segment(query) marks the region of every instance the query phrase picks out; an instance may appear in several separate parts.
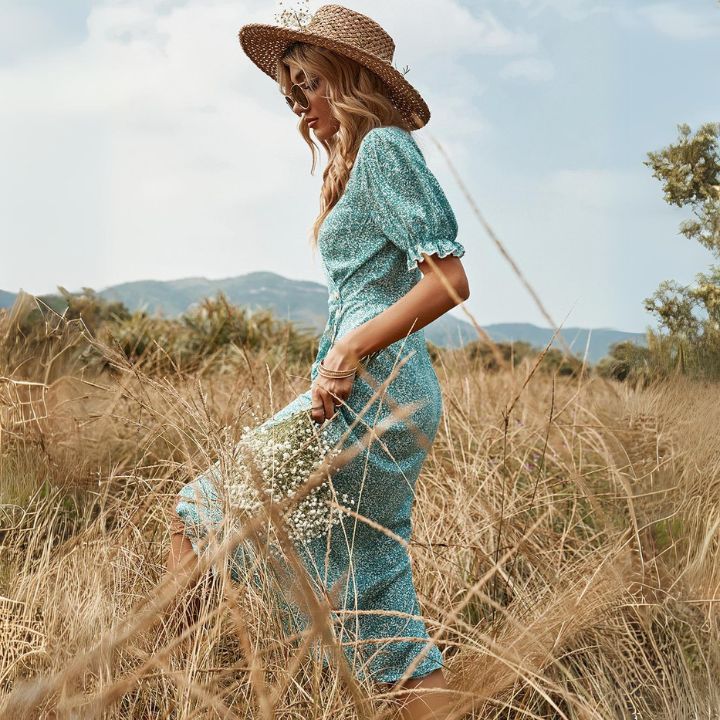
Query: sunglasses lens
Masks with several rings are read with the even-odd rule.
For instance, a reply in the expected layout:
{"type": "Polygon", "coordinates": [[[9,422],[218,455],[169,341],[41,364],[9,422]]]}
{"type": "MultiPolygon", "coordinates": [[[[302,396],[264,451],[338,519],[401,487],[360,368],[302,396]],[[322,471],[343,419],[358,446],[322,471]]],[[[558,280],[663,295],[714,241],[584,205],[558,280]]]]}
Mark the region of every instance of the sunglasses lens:
{"type": "Polygon", "coordinates": [[[309,102],[307,96],[299,85],[294,85],[291,91],[292,95],[294,99],[303,110],[307,109],[309,106],[309,102]]]}

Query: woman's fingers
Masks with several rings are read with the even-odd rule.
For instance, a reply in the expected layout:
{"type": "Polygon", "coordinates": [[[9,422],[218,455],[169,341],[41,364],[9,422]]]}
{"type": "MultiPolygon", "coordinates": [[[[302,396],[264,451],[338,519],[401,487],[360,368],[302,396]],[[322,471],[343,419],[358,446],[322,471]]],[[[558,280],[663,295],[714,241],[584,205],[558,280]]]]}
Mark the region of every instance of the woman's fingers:
{"type": "Polygon", "coordinates": [[[324,388],[331,400],[333,406],[339,406],[346,401],[350,394],[353,382],[346,379],[341,380],[330,380],[327,386],[324,388]]]}
{"type": "Polygon", "coordinates": [[[334,415],[334,401],[332,396],[329,392],[327,388],[319,384],[313,385],[312,400],[312,404],[311,417],[316,423],[321,424],[327,419],[334,415]]]}
{"type": "Polygon", "coordinates": [[[314,421],[320,424],[335,415],[336,411],[336,406],[339,407],[349,397],[352,386],[352,382],[345,379],[341,380],[328,380],[318,378],[312,388],[312,407],[311,416],[314,421]],[[327,385],[323,384],[327,381],[327,385]]]}
{"type": "Polygon", "coordinates": [[[334,399],[330,393],[327,392],[323,394],[323,398],[325,409],[325,418],[331,418],[335,413],[335,403],[334,399]]]}
{"type": "MultiPolygon", "coordinates": [[[[318,382],[317,387],[318,402],[314,402],[313,406],[322,405],[322,409],[317,410],[319,416],[322,416],[321,422],[331,417],[335,414],[335,401],[333,397],[332,390],[327,386],[318,382]]],[[[331,380],[329,384],[333,384],[331,380]]]]}
{"type": "Polygon", "coordinates": [[[325,408],[321,393],[321,388],[317,383],[313,385],[311,396],[312,402],[311,417],[314,422],[321,424],[325,419],[325,408]]]}

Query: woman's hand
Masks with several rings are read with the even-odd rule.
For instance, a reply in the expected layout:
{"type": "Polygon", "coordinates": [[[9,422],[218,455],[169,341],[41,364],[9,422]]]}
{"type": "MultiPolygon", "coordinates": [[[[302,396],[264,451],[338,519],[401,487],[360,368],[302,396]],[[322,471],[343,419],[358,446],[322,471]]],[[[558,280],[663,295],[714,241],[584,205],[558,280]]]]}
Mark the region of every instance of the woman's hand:
{"type": "MultiPolygon", "coordinates": [[[[311,417],[316,423],[320,424],[335,415],[335,408],[345,402],[349,396],[355,379],[355,375],[345,378],[335,379],[325,377],[318,373],[312,387],[311,397],[312,403],[311,417]]],[[[359,358],[353,350],[340,340],[337,344],[333,345],[323,359],[323,366],[331,370],[349,370],[358,364],[359,358]]]]}

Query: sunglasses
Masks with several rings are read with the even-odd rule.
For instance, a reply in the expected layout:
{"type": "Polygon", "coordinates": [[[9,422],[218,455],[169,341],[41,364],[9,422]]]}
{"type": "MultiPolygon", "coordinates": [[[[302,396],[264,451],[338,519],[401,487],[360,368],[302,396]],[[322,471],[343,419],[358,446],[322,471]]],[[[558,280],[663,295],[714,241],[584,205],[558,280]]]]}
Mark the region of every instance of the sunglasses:
{"type": "Polygon", "coordinates": [[[307,82],[300,84],[293,84],[288,95],[284,95],[286,101],[290,109],[294,111],[294,106],[296,102],[302,110],[308,110],[310,102],[306,93],[306,91],[312,94],[317,88],[319,84],[319,81],[315,80],[308,84],[307,82]]]}

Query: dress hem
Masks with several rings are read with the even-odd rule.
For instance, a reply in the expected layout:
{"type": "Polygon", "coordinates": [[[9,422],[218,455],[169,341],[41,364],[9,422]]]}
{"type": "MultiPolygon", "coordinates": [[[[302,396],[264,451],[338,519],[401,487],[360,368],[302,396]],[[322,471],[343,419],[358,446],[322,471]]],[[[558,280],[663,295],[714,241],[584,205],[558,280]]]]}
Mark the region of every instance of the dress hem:
{"type": "MultiPolygon", "coordinates": [[[[406,680],[417,680],[426,677],[437,670],[444,668],[444,664],[431,658],[426,658],[406,680]]],[[[403,671],[398,673],[382,674],[374,677],[375,682],[393,685],[397,684],[404,675],[403,671]]]]}

